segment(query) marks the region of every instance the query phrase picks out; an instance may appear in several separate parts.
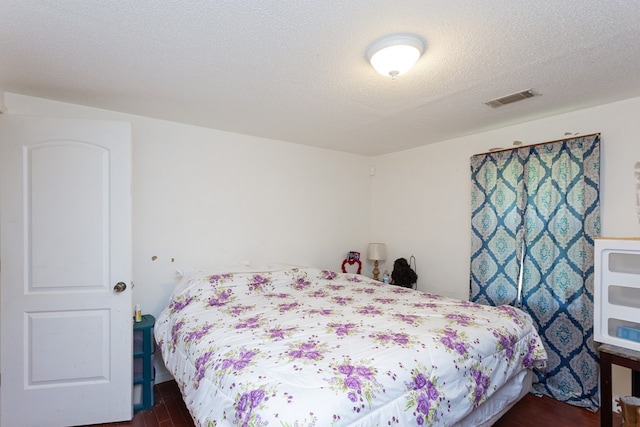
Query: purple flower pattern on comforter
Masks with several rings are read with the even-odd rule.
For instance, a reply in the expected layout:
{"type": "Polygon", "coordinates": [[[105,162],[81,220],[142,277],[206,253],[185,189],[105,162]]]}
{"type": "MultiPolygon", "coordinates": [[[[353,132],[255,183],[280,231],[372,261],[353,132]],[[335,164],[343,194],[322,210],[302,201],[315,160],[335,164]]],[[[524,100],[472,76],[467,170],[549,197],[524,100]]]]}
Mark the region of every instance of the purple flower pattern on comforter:
{"type": "Polygon", "coordinates": [[[453,425],[482,403],[520,370],[545,365],[546,353],[528,315],[512,307],[490,307],[380,283],[362,276],[308,268],[290,268],[272,272],[192,276],[184,279],[178,291],[156,321],[155,334],[167,367],[177,380],[197,426],[352,426],[453,425]]]}

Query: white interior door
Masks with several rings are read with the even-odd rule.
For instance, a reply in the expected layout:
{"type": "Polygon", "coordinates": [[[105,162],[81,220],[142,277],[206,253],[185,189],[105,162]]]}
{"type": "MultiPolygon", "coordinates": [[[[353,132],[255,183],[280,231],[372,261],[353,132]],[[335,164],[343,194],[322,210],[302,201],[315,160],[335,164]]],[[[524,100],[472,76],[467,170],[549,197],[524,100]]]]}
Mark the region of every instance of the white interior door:
{"type": "Polygon", "coordinates": [[[132,419],[132,365],[131,256],[131,132],[129,123],[10,116],[0,116],[0,279],[1,354],[0,418],[2,426],[57,426],[80,425],[132,419]],[[113,288],[119,281],[127,285],[125,290],[118,292],[113,288]]]}

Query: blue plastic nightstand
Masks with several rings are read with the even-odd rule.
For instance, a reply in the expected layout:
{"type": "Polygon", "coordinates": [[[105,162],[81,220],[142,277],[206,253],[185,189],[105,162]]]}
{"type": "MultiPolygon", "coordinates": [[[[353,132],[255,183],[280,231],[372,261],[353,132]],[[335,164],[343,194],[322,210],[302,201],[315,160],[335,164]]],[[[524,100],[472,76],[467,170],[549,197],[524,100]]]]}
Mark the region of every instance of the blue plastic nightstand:
{"type": "Polygon", "coordinates": [[[155,370],[153,364],[153,357],[155,350],[155,344],[153,334],[153,330],[155,323],[155,318],[151,315],[142,315],[142,322],[135,322],[133,328],[133,408],[134,412],[153,407],[154,403],[154,390],[155,370]]]}

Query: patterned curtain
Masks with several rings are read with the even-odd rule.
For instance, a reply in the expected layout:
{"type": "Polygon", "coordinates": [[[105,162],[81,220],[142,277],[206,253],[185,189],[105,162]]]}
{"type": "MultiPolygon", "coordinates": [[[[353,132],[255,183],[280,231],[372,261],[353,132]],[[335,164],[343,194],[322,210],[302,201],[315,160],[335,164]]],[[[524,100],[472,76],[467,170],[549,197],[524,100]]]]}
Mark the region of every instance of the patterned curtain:
{"type": "Polygon", "coordinates": [[[598,388],[598,357],[593,341],[593,243],[600,230],[599,193],[600,135],[592,136],[473,156],[471,160],[472,186],[472,241],[470,295],[472,301],[492,305],[508,304],[518,306],[531,315],[544,342],[549,358],[546,372],[537,374],[533,390],[571,404],[595,410],[599,407],[598,388]]]}

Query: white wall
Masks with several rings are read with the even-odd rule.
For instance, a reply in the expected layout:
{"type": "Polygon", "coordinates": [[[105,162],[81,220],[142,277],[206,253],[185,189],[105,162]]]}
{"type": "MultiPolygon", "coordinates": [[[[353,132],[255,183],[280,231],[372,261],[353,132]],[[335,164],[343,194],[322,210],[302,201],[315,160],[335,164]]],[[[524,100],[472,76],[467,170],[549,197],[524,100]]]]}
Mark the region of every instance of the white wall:
{"type": "Polygon", "coordinates": [[[371,230],[371,178],[369,174],[370,159],[366,157],[202,128],[8,93],[4,93],[8,113],[60,117],[122,120],[132,122],[133,178],[133,303],[141,303],[144,313],[159,314],[178,279],[174,271],[180,267],[199,268],[224,266],[244,261],[259,265],[272,262],[284,262],[338,270],[350,249],[365,253],[371,230]]]}
{"type": "Polygon", "coordinates": [[[375,161],[377,171],[373,189],[373,227],[379,239],[388,243],[391,258],[413,254],[417,258],[418,289],[468,300],[469,287],[470,231],[470,157],[494,147],[510,148],[515,140],[528,144],[565,138],[565,132],[587,134],[601,132],[601,229],[603,237],[640,236],[640,223],[636,208],[637,195],[636,190],[635,164],[640,161],[640,97],[628,100],[596,107],[430,145],[416,149],[377,157],[375,161]]]}

